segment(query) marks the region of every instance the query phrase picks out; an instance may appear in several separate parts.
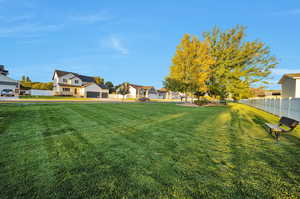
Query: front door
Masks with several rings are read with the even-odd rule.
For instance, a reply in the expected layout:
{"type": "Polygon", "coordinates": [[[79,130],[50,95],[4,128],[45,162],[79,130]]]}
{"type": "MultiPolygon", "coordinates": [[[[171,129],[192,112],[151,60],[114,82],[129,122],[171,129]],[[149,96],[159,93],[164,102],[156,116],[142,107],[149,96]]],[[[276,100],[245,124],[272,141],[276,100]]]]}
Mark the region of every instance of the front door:
{"type": "Polygon", "coordinates": [[[74,92],[76,96],[78,91],[77,90],[77,89],[76,87],[74,92]]]}

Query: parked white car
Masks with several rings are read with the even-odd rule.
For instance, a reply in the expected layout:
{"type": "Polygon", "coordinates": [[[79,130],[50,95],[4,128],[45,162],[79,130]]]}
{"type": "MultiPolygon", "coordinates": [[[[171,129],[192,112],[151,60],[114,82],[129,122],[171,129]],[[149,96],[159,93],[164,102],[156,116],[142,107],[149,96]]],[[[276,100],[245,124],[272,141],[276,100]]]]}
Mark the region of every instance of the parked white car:
{"type": "Polygon", "coordinates": [[[3,89],[1,92],[1,96],[10,97],[15,96],[15,94],[13,90],[11,89],[3,89]]]}

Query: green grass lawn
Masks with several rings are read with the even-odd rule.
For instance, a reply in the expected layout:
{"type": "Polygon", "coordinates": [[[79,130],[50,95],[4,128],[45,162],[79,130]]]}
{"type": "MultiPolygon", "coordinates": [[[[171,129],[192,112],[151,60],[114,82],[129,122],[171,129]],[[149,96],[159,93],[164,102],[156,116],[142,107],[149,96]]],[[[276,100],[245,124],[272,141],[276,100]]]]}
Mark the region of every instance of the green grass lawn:
{"type": "Polygon", "coordinates": [[[28,95],[24,96],[19,96],[20,99],[66,99],[71,98],[73,97],[67,96],[35,96],[28,95]]]}
{"type": "Polygon", "coordinates": [[[233,104],[227,107],[210,107],[194,108],[177,106],[173,104],[153,104],[133,103],[131,104],[66,104],[32,105],[10,104],[0,105],[0,198],[44,198],[76,198],[80,199],[95,198],[237,198],[300,198],[300,133],[299,128],[294,132],[283,136],[278,144],[263,128],[264,121],[278,121],[276,117],[245,105],[233,104]]]}
{"type": "Polygon", "coordinates": [[[34,96],[28,95],[30,96],[19,96],[19,99],[32,100],[95,100],[92,98],[84,98],[80,97],[66,96],[34,96]]]}

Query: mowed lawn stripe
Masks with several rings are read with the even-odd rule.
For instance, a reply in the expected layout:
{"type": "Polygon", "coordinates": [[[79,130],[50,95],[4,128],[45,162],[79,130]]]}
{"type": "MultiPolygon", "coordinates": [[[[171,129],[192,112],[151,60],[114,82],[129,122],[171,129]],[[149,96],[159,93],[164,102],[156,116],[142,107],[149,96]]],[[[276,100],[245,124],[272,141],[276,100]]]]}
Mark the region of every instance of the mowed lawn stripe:
{"type": "Polygon", "coordinates": [[[177,106],[173,104],[73,104],[31,105],[22,106],[18,105],[0,106],[0,114],[7,115],[0,121],[1,131],[0,177],[7,180],[0,182],[0,198],[222,198],[274,198],[297,197],[300,191],[299,184],[299,148],[300,133],[298,129],[289,135],[284,135],[282,141],[278,143],[269,135],[263,127],[264,121],[276,121],[276,117],[261,111],[242,105],[236,104],[226,107],[210,107],[194,108],[177,106]]]}

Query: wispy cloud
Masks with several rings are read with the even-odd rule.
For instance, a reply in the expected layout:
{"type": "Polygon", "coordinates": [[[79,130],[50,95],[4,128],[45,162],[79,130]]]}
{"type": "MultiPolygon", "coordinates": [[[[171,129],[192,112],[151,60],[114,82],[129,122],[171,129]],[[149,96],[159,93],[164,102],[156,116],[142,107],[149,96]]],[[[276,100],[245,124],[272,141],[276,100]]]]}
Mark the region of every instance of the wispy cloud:
{"type": "Polygon", "coordinates": [[[120,38],[114,35],[111,35],[101,40],[101,46],[106,49],[111,49],[123,55],[127,55],[129,54],[129,50],[125,46],[120,38]]]}
{"type": "Polygon", "coordinates": [[[8,23],[10,23],[24,21],[28,20],[34,17],[32,16],[34,15],[22,15],[18,16],[10,17],[0,16],[0,21],[8,23]]]}
{"type": "Polygon", "coordinates": [[[74,15],[69,17],[70,20],[79,22],[84,23],[95,23],[100,22],[107,21],[113,18],[112,16],[105,12],[100,12],[100,13],[85,15],[74,15]]]}
{"type": "Polygon", "coordinates": [[[300,15],[300,8],[295,8],[297,9],[283,10],[272,13],[275,15],[300,15]]]}
{"type": "Polygon", "coordinates": [[[112,48],[124,55],[127,55],[129,53],[128,49],[124,47],[120,39],[114,36],[111,36],[110,39],[110,43],[112,48]]]}
{"type": "Polygon", "coordinates": [[[0,27],[0,37],[5,37],[17,34],[37,33],[40,32],[49,32],[56,31],[62,29],[64,25],[50,25],[32,24],[20,24],[22,25],[18,25],[9,27],[0,27]]]}

